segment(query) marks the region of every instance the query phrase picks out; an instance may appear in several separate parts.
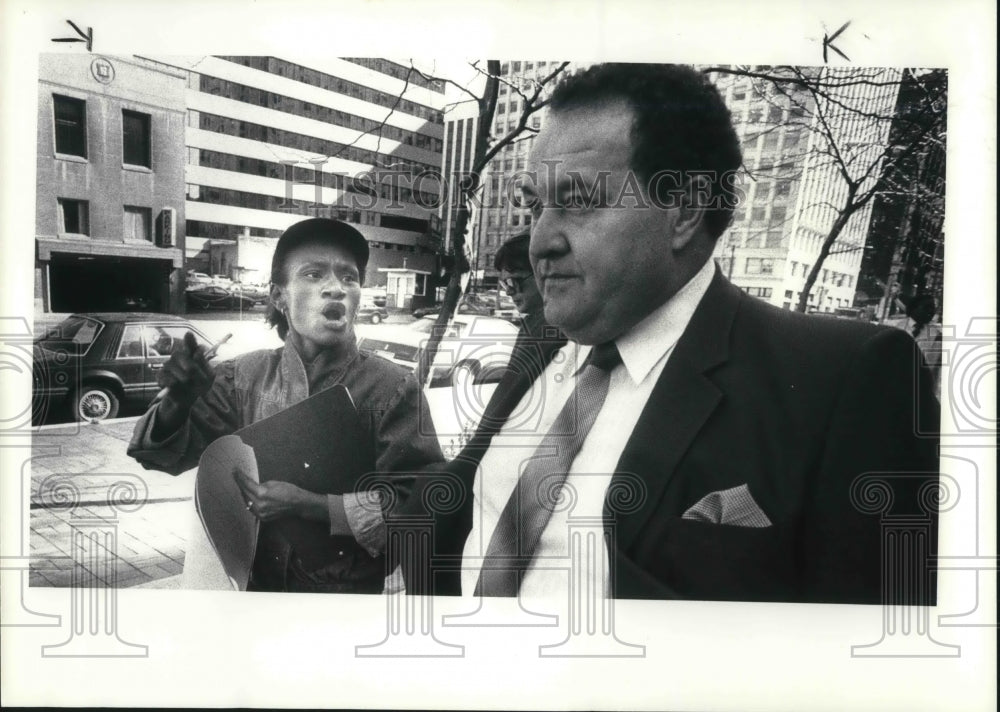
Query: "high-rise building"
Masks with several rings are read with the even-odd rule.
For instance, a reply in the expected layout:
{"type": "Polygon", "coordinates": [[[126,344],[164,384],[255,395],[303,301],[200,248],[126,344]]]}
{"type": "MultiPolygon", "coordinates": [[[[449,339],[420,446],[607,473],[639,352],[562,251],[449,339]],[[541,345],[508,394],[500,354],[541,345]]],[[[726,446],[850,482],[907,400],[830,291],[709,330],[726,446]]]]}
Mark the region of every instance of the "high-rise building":
{"type": "Polygon", "coordinates": [[[444,87],[386,59],[240,56],[207,56],[190,58],[164,58],[187,71],[186,187],[187,255],[192,266],[247,282],[267,281],[273,241],[288,226],[304,218],[319,215],[350,221],[366,236],[372,251],[365,285],[387,286],[391,304],[404,307],[414,295],[423,295],[436,264],[438,243],[439,173],[442,155],[444,87]]]}
{"type": "MultiPolygon", "coordinates": [[[[508,239],[530,229],[532,217],[529,208],[520,205],[516,188],[516,175],[527,168],[527,159],[535,136],[542,125],[545,110],[530,114],[524,131],[512,142],[501,149],[488,165],[482,176],[484,186],[482,204],[475,230],[470,232],[473,274],[480,285],[495,286],[499,277],[492,263],[498,248],[508,239]]],[[[548,61],[511,61],[502,63],[498,100],[491,134],[496,139],[504,137],[516,128],[524,110],[524,99],[513,87],[518,87],[527,94],[533,93],[535,81],[546,77],[563,63],[548,61]]]]}
{"type": "MultiPolygon", "coordinates": [[[[878,162],[888,140],[888,130],[898,89],[899,72],[891,69],[861,70],[806,70],[825,72],[822,85],[827,96],[818,100],[803,86],[756,79],[738,74],[717,73],[713,78],[733,116],[743,149],[745,174],[739,183],[744,194],[729,231],[719,238],[715,255],[725,273],[749,294],[786,309],[796,308],[807,276],[820,257],[822,243],[835,224],[850,188],[840,172],[843,167],[857,181],[859,195],[872,188],[878,177],[878,162]]],[[[806,300],[811,311],[830,312],[853,307],[872,205],[870,200],[850,216],[824,262],[806,300]]]]}
{"type": "Polygon", "coordinates": [[[871,225],[866,246],[861,289],[878,318],[892,317],[898,305],[921,294],[934,298],[938,307],[942,305],[943,283],[947,113],[947,69],[908,70],[904,72],[890,134],[890,142],[897,154],[894,161],[882,171],[880,193],[874,198],[871,225]]]}
{"type": "Polygon", "coordinates": [[[185,232],[184,174],[185,73],[159,63],[135,57],[105,57],[75,54],[42,54],[39,59],[36,210],[35,308],[45,312],[120,310],[182,311],[185,232]]]}

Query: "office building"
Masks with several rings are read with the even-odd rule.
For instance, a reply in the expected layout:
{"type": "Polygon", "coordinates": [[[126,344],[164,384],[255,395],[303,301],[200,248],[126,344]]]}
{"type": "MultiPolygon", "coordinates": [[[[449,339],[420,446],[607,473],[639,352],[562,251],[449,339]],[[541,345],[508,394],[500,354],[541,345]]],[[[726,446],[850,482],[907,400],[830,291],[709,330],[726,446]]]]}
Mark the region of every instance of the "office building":
{"type": "Polygon", "coordinates": [[[183,308],[184,227],[185,215],[184,187],[185,73],[156,62],[135,57],[104,57],[80,54],[43,54],[39,58],[37,156],[35,293],[36,311],[53,312],[137,309],[176,312],[183,308]]]}
{"type": "MultiPolygon", "coordinates": [[[[541,127],[544,117],[544,110],[532,114],[527,120],[525,130],[511,143],[501,149],[488,165],[482,176],[484,186],[482,204],[475,230],[470,232],[471,264],[476,284],[495,288],[499,275],[492,265],[496,252],[502,243],[520,233],[530,229],[532,217],[529,209],[519,204],[515,175],[527,168],[527,160],[535,135],[541,127]]],[[[562,62],[542,61],[511,61],[502,63],[498,99],[493,125],[492,134],[495,139],[503,138],[517,127],[524,109],[524,99],[511,85],[518,87],[529,95],[534,89],[534,81],[546,77],[559,66],[562,62]]],[[[568,70],[581,65],[571,65],[568,70]]]]}
{"type": "Polygon", "coordinates": [[[367,238],[372,252],[365,285],[387,287],[391,306],[407,306],[414,295],[423,295],[436,265],[440,237],[438,216],[443,128],[444,88],[401,65],[384,59],[239,56],[162,58],[187,72],[186,184],[187,254],[190,266],[246,282],[267,282],[273,242],[290,224],[311,216],[333,217],[353,223],[367,238]]]}
{"type": "MultiPolygon", "coordinates": [[[[851,174],[861,180],[859,192],[870,189],[878,177],[878,170],[865,171],[876,162],[887,144],[889,123],[898,90],[896,70],[870,70],[866,81],[848,82],[831,91],[831,98],[818,107],[808,90],[789,83],[778,88],[774,83],[720,72],[712,77],[729,107],[742,144],[745,171],[739,182],[743,196],[729,231],[719,238],[715,255],[725,273],[746,292],[784,309],[796,309],[808,273],[819,258],[823,241],[833,226],[849,189],[820,134],[823,120],[851,174]]],[[[872,205],[870,201],[850,217],[825,260],[807,298],[808,310],[828,313],[853,308],[872,205]]],[[[842,76],[854,70],[826,70],[828,78],[842,76]]]]}

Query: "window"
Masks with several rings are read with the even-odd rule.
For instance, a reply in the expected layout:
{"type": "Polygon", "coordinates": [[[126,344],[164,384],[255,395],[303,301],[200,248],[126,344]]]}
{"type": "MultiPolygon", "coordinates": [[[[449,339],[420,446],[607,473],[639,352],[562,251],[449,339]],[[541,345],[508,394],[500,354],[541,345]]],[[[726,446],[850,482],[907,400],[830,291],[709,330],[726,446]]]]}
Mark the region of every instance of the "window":
{"type": "Polygon", "coordinates": [[[123,235],[125,240],[130,241],[152,241],[151,226],[151,209],[149,208],[130,206],[124,206],[124,224],[123,235]]]}
{"type": "Polygon", "coordinates": [[[773,105],[768,108],[768,120],[771,122],[777,123],[781,122],[782,118],[783,111],[780,106],[773,105]]]}
{"type": "Polygon", "coordinates": [[[124,330],[122,338],[117,354],[117,358],[143,358],[144,353],[143,348],[143,336],[139,325],[127,325],[124,330]]]}
{"type": "Polygon", "coordinates": [[[89,205],[87,201],[67,199],[58,199],[59,223],[60,233],[89,235],[89,205]]]}
{"type": "Polygon", "coordinates": [[[775,183],[775,193],[774,191],[775,198],[783,198],[788,196],[790,192],[790,181],[786,180],[780,180],[775,183]]]}
{"type": "Polygon", "coordinates": [[[54,95],[55,147],[56,153],[87,158],[86,133],[86,101],[58,95],[54,95]]]}
{"type": "Polygon", "coordinates": [[[764,137],[764,141],[763,146],[764,149],[773,149],[777,147],[778,143],[778,134],[775,132],[771,132],[764,137]]]}
{"type": "Polygon", "coordinates": [[[770,221],[771,227],[779,227],[783,225],[786,219],[786,209],[783,207],[772,207],[770,221]]]}
{"type": "Polygon", "coordinates": [[[763,246],[766,248],[781,248],[783,241],[783,230],[776,230],[772,229],[767,232],[763,246]]]}
{"type": "Polygon", "coordinates": [[[512,71],[513,73],[517,73],[521,71],[521,62],[517,61],[519,62],[513,62],[512,67],[512,71]]]}
{"type": "MultiPolygon", "coordinates": [[[[185,326],[151,325],[142,327],[142,333],[146,345],[147,353],[150,358],[167,357],[171,355],[175,349],[182,347],[185,334],[189,329],[185,326]]],[[[195,338],[199,345],[204,345],[207,349],[210,345],[195,333],[195,338]]],[[[126,329],[126,335],[136,327],[129,325],[126,329]]]]}
{"type": "Polygon", "coordinates": [[[426,287],[427,275],[421,274],[415,274],[415,282],[414,295],[419,296],[424,296],[426,293],[426,287]]]}
{"type": "Polygon", "coordinates": [[[774,260],[769,258],[755,258],[751,257],[746,259],[746,263],[745,274],[770,274],[773,272],[774,264],[774,260]]]}
{"type": "Polygon", "coordinates": [[[745,100],[746,96],[746,91],[744,89],[733,90],[732,99],[735,102],[739,102],[745,100]]]}
{"type": "Polygon", "coordinates": [[[150,141],[150,115],[127,110],[123,110],[122,115],[123,137],[123,163],[151,168],[150,141]]]}
{"type": "Polygon", "coordinates": [[[765,207],[753,207],[751,214],[751,224],[758,224],[763,222],[765,218],[765,207]]]}
{"type": "MultiPolygon", "coordinates": [[[[791,261],[791,270],[790,272],[791,276],[796,276],[797,270],[799,263],[796,261],[791,261]]],[[[792,293],[788,292],[786,294],[786,298],[790,298],[792,293]]]]}

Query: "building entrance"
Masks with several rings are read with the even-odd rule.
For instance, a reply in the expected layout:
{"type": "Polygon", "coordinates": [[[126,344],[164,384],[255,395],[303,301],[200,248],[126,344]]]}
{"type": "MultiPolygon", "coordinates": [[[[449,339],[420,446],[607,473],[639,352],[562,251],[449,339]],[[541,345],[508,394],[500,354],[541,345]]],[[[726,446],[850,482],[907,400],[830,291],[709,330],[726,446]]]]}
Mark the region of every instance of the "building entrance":
{"type": "Polygon", "coordinates": [[[169,306],[170,275],[172,268],[170,260],[64,254],[52,254],[49,270],[50,311],[56,312],[109,311],[167,311],[169,306]]]}

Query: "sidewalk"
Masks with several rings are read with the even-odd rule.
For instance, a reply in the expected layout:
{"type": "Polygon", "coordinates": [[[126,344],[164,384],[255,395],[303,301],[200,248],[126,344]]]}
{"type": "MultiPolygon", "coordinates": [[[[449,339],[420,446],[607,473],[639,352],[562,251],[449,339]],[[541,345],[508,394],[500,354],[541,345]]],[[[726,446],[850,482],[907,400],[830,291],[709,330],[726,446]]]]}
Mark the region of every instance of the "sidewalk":
{"type": "Polygon", "coordinates": [[[93,576],[108,585],[127,587],[158,581],[182,573],[188,533],[192,524],[194,474],[193,470],[176,477],[160,472],[146,470],[124,453],[137,418],[125,418],[96,424],[44,426],[32,438],[30,521],[31,586],[70,586],[74,575],[73,530],[88,531],[95,527],[104,533],[105,552],[83,551],[78,543],[77,556],[85,577],[93,576]],[[108,498],[124,504],[112,508],[108,498]]]}

